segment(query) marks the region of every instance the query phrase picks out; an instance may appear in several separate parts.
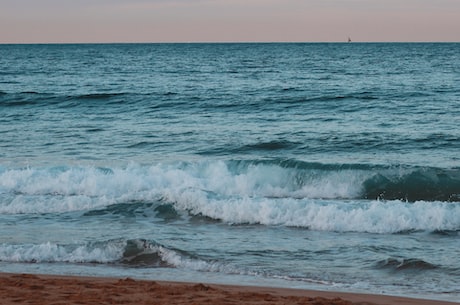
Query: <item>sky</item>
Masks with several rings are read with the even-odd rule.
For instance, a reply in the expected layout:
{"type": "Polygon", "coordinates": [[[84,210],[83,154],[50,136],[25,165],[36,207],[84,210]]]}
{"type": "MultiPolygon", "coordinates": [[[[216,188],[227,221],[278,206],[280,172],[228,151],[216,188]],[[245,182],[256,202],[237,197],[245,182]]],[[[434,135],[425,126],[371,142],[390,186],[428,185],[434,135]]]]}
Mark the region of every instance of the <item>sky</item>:
{"type": "Polygon", "coordinates": [[[460,0],[123,0],[0,0],[0,43],[91,43],[130,42],[343,42],[350,38],[354,41],[373,42],[406,41],[410,42],[419,41],[438,42],[449,41],[460,42],[460,0]]]}

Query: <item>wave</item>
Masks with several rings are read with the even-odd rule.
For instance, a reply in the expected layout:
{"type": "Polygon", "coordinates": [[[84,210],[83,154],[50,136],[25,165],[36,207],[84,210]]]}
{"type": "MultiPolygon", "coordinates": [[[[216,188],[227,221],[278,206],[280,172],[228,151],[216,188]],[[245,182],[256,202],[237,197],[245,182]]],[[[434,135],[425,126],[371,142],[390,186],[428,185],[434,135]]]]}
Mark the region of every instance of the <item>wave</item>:
{"type": "Polygon", "coordinates": [[[416,271],[420,271],[431,270],[441,268],[423,260],[412,258],[407,259],[401,258],[388,258],[377,263],[376,266],[379,269],[384,269],[389,270],[395,272],[399,272],[403,271],[405,272],[416,271]]]}
{"type": "Polygon", "coordinates": [[[182,195],[175,204],[176,208],[186,210],[195,215],[201,215],[235,225],[244,224],[260,224],[270,226],[288,226],[320,231],[349,232],[364,232],[382,234],[388,234],[418,231],[460,231],[460,209],[458,205],[437,204],[422,202],[411,204],[398,201],[390,202],[345,202],[290,200],[264,200],[258,201],[247,198],[239,200],[210,201],[206,200],[190,200],[190,195],[182,195]]]}
{"type": "Polygon", "coordinates": [[[0,107],[18,107],[31,106],[39,104],[43,102],[51,103],[55,102],[56,96],[52,95],[54,94],[43,93],[32,91],[23,91],[25,92],[13,93],[9,93],[3,92],[0,96],[0,107]]]}
{"type": "Polygon", "coordinates": [[[139,239],[114,239],[112,240],[74,244],[60,244],[48,242],[40,244],[0,244],[0,262],[13,263],[24,263],[28,264],[43,263],[98,264],[118,266],[125,268],[172,268],[203,272],[208,272],[241,275],[260,276],[268,278],[281,279],[292,281],[300,281],[318,284],[331,284],[330,282],[304,275],[286,275],[232,265],[228,262],[201,258],[184,251],[160,244],[153,240],[139,239]]]}
{"type": "Polygon", "coordinates": [[[4,262],[27,263],[63,263],[86,264],[106,264],[121,265],[127,267],[174,268],[181,268],[199,271],[221,271],[232,272],[231,268],[217,262],[204,260],[191,256],[187,252],[167,247],[152,240],[138,239],[116,239],[106,241],[90,242],[78,244],[60,244],[48,242],[40,244],[0,244],[0,261],[4,262]]]}
{"type": "Polygon", "coordinates": [[[421,168],[405,169],[399,172],[388,170],[376,173],[363,182],[364,192],[364,198],[397,199],[411,201],[423,200],[430,201],[460,201],[460,170],[456,169],[446,170],[447,169],[429,168],[421,168]]]}
{"type": "Polygon", "coordinates": [[[118,266],[125,268],[172,268],[193,271],[255,276],[292,281],[300,281],[317,284],[331,284],[330,282],[304,275],[286,275],[232,265],[228,262],[201,258],[182,250],[176,249],[160,244],[153,240],[139,239],[116,239],[104,241],[83,243],[79,244],[59,244],[48,242],[40,244],[0,244],[0,262],[11,263],[24,263],[28,264],[43,263],[53,264],[57,263],[80,264],[96,264],[118,266]]]}
{"type": "Polygon", "coordinates": [[[121,96],[126,95],[123,93],[91,93],[89,94],[85,94],[73,96],[69,97],[69,98],[73,99],[82,100],[103,100],[121,96]]]}
{"type": "Polygon", "coordinates": [[[225,266],[225,264],[214,261],[210,261],[198,258],[184,251],[177,249],[169,248],[156,242],[142,239],[138,239],[136,240],[128,240],[124,249],[122,258],[118,260],[118,263],[135,267],[158,267],[181,268],[199,271],[224,271],[231,272],[230,268],[225,266]]]}
{"type": "Polygon", "coordinates": [[[235,150],[235,151],[239,152],[244,151],[268,151],[286,149],[290,148],[296,145],[299,145],[299,143],[294,143],[287,141],[271,141],[267,142],[262,142],[254,144],[250,144],[242,146],[242,147],[235,150]]]}
{"type": "MultiPolygon", "coordinates": [[[[129,212],[134,203],[142,203],[138,209],[154,209],[158,216],[162,209],[173,218],[180,216],[171,214],[171,210],[196,216],[202,216],[232,224],[254,224],[291,226],[319,230],[391,233],[417,230],[435,232],[460,231],[460,186],[460,169],[450,169],[352,164],[325,164],[301,162],[294,160],[262,161],[208,161],[163,163],[152,165],[131,164],[125,167],[105,167],[75,166],[12,168],[0,167],[0,214],[28,214],[61,213],[84,211],[86,216],[103,211],[121,209],[129,212]]],[[[126,213],[127,217],[135,217],[136,213],[126,213]]]]}
{"type": "Polygon", "coordinates": [[[0,106],[5,107],[12,107],[35,106],[46,107],[58,105],[58,107],[67,108],[83,105],[87,105],[87,103],[97,101],[97,104],[91,104],[92,107],[105,102],[113,104],[114,103],[125,103],[127,99],[135,98],[136,95],[131,95],[127,97],[129,94],[121,92],[107,93],[94,93],[70,95],[62,95],[55,93],[47,93],[32,91],[26,91],[24,92],[9,93],[3,92],[0,95],[0,106]]]}
{"type": "Polygon", "coordinates": [[[121,240],[115,240],[107,242],[98,242],[83,244],[69,244],[65,245],[48,242],[40,244],[0,244],[0,261],[7,262],[30,263],[41,263],[45,262],[52,263],[59,262],[82,263],[111,263],[119,260],[122,256],[126,242],[121,240]]]}

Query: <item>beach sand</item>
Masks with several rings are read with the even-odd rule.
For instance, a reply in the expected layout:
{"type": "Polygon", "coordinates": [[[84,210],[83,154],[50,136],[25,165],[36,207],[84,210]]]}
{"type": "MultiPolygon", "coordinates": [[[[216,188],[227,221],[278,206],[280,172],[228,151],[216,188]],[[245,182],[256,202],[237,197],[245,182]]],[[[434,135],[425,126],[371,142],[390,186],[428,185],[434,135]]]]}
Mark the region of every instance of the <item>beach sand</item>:
{"type": "Polygon", "coordinates": [[[234,304],[254,304],[259,305],[276,304],[349,305],[353,304],[370,305],[414,304],[421,305],[435,305],[460,304],[446,302],[374,295],[289,289],[262,287],[232,286],[195,283],[163,282],[141,280],[108,278],[83,277],[0,273],[0,303],[4,305],[17,304],[45,304],[49,305],[66,304],[169,304],[211,304],[215,305],[234,304]]]}

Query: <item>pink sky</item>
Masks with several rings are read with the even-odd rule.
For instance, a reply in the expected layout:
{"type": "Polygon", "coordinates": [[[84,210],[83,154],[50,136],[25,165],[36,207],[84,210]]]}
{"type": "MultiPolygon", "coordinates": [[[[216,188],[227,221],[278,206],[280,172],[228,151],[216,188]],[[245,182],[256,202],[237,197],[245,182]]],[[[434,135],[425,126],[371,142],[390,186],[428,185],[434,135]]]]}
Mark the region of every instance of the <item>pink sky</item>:
{"type": "Polygon", "coordinates": [[[254,42],[266,41],[270,42],[287,41],[314,42],[345,41],[349,36],[355,41],[460,41],[460,0],[0,0],[0,43],[101,42],[254,42]]]}

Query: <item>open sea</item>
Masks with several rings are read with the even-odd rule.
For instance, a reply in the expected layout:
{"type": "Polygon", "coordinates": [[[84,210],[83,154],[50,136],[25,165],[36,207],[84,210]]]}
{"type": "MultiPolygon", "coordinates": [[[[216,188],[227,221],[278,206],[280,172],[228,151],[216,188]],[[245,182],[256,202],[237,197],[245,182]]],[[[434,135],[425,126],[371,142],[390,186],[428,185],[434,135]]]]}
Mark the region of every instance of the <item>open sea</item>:
{"type": "Polygon", "coordinates": [[[231,43],[223,44],[114,44],[0,45],[0,271],[7,272],[128,277],[148,279],[271,286],[415,296],[450,301],[460,301],[460,43],[231,43]]]}

